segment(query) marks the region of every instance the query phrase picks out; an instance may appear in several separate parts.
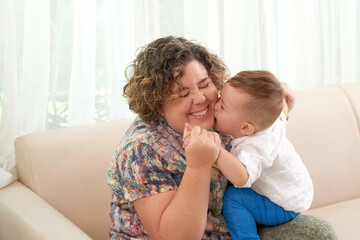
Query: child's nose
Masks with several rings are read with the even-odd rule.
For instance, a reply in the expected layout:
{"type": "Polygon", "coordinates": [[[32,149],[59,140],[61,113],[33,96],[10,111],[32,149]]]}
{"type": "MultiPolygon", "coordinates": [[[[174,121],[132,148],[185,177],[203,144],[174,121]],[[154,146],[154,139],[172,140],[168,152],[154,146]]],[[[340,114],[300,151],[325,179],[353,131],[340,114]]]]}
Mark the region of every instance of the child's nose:
{"type": "Polygon", "coordinates": [[[215,106],[215,110],[217,113],[219,106],[219,102],[216,102],[215,106]]]}

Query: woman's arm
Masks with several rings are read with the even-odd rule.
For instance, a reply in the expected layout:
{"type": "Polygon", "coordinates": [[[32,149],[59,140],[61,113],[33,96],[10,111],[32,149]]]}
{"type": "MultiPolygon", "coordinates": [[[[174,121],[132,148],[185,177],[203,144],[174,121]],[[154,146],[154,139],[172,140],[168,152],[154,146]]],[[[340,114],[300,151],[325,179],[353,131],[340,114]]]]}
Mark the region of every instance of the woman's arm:
{"type": "Polygon", "coordinates": [[[211,171],[194,171],[191,169],[186,169],[182,180],[178,190],[169,191],[134,201],[134,206],[141,220],[151,239],[157,240],[168,239],[201,239],[205,228],[207,216],[211,171]]]}
{"type": "Polygon", "coordinates": [[[151,239],[159,240],[168,239],[174,240],[179,239],[201,239],[204,233],[207,217],[211,171],[212,166],[219,154],[220,142],[219,136],[194,127],[195,130],[191,135],[192,140],[186,148],[187,167],[184,173],[182,180],[178,189],[143,198],[133,202],[135,208],[141,220],[151,239]]]}

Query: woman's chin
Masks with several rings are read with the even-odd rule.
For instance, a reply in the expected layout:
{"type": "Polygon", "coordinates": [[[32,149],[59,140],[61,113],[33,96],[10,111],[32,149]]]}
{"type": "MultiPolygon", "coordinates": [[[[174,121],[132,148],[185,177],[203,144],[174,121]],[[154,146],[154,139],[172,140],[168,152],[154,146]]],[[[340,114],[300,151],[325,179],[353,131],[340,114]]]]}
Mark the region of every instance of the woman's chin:
{"type": "Polygon", "coordinates": [[[196,125],[201,127],[202,129],[211,130],[214,126],[214,121],[209,119],[210,120],[204,121],[197,121],[191,122],[191,125],[194,126],[196,125]]]}
{"type": "Polygon", "coordinates": [[[214,117],[213,110],[210,108],[206,115],[201,117],[196,117],[192,116],[189,120],[189,121],[192,126],[196,126],[196,125],[201,127],[202,128],[207,130],[211,130],[214,126],[214,117]]]}

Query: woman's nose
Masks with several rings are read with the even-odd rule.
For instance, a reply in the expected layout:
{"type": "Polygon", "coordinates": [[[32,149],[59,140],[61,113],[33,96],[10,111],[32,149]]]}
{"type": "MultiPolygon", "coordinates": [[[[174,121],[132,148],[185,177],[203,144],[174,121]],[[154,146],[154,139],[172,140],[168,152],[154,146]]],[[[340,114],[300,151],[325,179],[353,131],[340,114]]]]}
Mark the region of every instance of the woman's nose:
{"type": "Polygon", "coordinates": [[[206,98],[203,92],[201,91],[196,91],[198,92],[194,93],[193,98],[193,103],[196,104],[200,104],[205,102],[206,98]]]}

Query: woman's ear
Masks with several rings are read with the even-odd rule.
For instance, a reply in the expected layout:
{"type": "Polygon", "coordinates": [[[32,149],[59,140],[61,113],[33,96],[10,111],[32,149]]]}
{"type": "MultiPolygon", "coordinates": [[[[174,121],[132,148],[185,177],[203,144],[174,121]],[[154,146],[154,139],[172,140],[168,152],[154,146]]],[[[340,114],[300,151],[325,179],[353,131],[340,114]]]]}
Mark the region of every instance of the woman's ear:
{"type": "Polygon", "coordinates": [[[241,130],[241,134],[245,136],[247,136],[251,135],[255,132],[255,128],[254,125],[248,122],[245,122],[242,126],[240,132],[241,130]]]}
{"type": "Polygon", "coordinates": [[[156,110],[161,117],[164,117],[163,110],[163,108],[162,107],[158,107],[156,110]]]}

